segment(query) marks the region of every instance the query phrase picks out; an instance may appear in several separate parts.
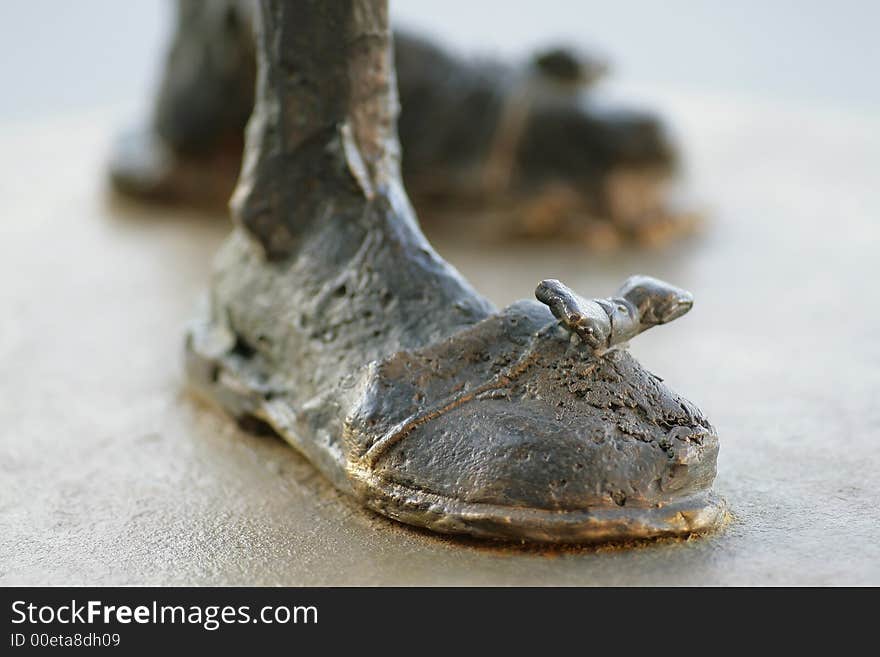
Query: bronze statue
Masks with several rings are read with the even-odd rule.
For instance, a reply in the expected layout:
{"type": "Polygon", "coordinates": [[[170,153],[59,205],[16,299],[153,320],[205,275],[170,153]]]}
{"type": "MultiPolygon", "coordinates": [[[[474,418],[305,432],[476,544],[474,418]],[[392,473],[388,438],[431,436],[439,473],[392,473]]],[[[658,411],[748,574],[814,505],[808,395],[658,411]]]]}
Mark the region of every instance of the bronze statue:
{"type": "MultiPolygon", "coordinates": [[[[595,102],[594,84],[607,70],[603,62],[568,49],[549,49],[518,66],[459,58],[423,39],[400,31],[395,36],[396,65],[402,110],[398,124],[404,180],[422,220],[432,225],[481,222],[483,233],[509,237],[555,238],[604,248],[625,241],[657,243],[695,228],[697,215],[671,207],[666,188],[676,171],[676,152],[657,117],[641,112],[603,108],[595,102]]],[[[254,103],[253,1],[249,0],[179,0],[177,24],[151,126],[119,139],[111,166],[111,179],[118,190],[138,197],[219,206],[225,205],[238,174],[245,125],[254,103]]]]}
{"type": "Polygon", "coordinates": [[[646,327],[676,318],[692,305],[689,294],[650,278],[631,278],[614,299],[585,301],[554,281],[541,283],[538,298],[497,310],[435,252],[422,234],[401,181],[396,127],[397,99],[386,0],[339,0],[335,2],[264,0],[257,15],[257,100],[248,128],[243,169],[231,205],[236,227],[217,257],[205,308],[189,330],[186,343],[188,377],[197,390],[247,426],[272,430],[298,449],[341,490],[388,518],[442,532],[516,540],[575,542],[691,534],[716,527],[724,515],[724,503],[711,491],[719,445],[715,430],[698,409],[641,366],[620,344],[646,327]]]}

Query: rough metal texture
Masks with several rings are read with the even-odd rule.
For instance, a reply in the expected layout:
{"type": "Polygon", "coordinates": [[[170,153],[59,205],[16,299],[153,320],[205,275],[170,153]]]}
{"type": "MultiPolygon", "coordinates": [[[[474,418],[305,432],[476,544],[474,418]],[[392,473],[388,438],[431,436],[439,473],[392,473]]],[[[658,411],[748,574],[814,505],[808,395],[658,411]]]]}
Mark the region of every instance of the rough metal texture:
{"type": "MultiPolygon", "coordinates": [[[[599,108],[579,93],[604,74],[604,64],[565,48],[536,53],[533,61],[517,67],[492,61],[469,61],[454,56],[420,37],[398,32],[394,39],[402,113],[398,128],[404,149],[403,172],[407,187],[424,219],[455,223],[462,214],[477,215],[489,233],[579,239],[598,246],[625,239],[660,240],[695,226],[695,216],[669,209],[664,188],[675,169],[676,154],[657,118],[647,113],[599,108]]],[[[166,64],[152,126],[119,139],[110,168],[114,186],[127,194],[161,200],[225,206],[238,172],[244,127],[254,103],[255,62],[252,25],[256,6],[251,0],[222,0],[214,2],[179,0],[176,30],[166,64]]]]}
{"type": "MultiPolygon", "coordinates": [[[[523,301],[498,312],[435,253],[420,232],[399,180],[394,122],[396,108],[385,3],[355,0],[330,4],[266,2],[260,18],[258,100],[249,128],[244,170],[232,204],[238,227],[217,258],[208,307],[187,336],[188,372],[195,387],[251,428],[271,429],[302,451],[338,487],[391,518],[445,532],[542,541],[583,541],[688,534],[715,527],[723,518],[724,504],[711,493],[718,447],[716,433],[699,412],[621,350],[602,354],[569,333],[543,304],[523,301]]],[[[632,279],[622,291],[630,310],[648,324],[673,319],[684,293],[652,279],[632,279]]]]}

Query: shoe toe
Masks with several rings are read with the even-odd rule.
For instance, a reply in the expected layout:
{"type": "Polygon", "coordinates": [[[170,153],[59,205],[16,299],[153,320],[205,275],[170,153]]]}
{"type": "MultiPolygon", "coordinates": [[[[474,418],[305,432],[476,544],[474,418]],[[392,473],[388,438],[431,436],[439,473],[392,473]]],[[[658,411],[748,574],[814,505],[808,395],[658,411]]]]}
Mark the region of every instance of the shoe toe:
{"type": "Polygon", "coordinates": [[[714,430],[698,410],[645,370],[626,351],[613,351],[599,358],[558,330],[543,308],[523,302],[440,345],[415,353],[400,354],[376,367],[358,412],[350,419],[348,435],[355,440],[357,470],[373,479],[459,502],[558,511],[658,507],[709,489],[715,475],[718,441],[714,430]]]}

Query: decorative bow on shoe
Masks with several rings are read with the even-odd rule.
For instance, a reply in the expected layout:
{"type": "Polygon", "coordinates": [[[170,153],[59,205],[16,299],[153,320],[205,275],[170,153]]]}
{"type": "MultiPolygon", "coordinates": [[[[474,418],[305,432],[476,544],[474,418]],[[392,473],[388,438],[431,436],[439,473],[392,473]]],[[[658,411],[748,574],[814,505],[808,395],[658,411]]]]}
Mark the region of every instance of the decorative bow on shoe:
{"type": "Polygon", "coordinates": [[[642,275],[636,275],[628,278],[613,297],[604,299],[585,299],[557,280],[549,279],[542,281],[537,288],[535,294],[537,299],[548,306],[563,327],[580,337],[586,344],[599,354],[615,346],[626,342],[642,332],[654,326],[667,323],[680,317],[693,307],[693,294],[658,279],[642,275]]]}

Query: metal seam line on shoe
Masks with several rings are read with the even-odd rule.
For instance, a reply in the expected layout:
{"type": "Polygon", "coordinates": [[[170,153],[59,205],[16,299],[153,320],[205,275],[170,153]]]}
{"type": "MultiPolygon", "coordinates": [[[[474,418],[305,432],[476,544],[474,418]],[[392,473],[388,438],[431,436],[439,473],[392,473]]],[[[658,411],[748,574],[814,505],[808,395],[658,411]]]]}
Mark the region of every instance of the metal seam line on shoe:
{"type": "MultiPolygon", "coordinates": [[[[488,391],[507,385],[524,373],[531,364],[532,360],[537,353],[537,349],[546,328],[545,326],[534,335],[529,346],[520,358],[510,366],[495,376],[488,382],[468,392],[461,394],[433,407],[411,415],[382,436],[372,445],[362,457],[362,461],[370,467],[374,467],[382,457],[390,448],[409,435],[417,427],[475,399],[479,395],[488,391]]],[[[555,323],[548,326],[556,327],[555,323]]]]}

